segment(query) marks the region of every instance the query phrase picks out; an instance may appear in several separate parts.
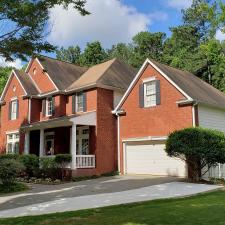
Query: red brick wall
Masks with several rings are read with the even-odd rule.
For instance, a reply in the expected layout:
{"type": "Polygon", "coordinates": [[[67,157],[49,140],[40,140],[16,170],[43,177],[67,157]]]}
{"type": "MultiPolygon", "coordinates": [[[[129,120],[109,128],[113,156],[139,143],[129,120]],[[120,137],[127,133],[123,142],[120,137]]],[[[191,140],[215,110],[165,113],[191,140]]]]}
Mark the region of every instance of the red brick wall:
{"type": "MultiPolygon", "coordinates": [[[[87,111],[93,111],[97,109],[97,89],[91,89],[86,91],[87,97],[87,111]]],[[[66,105],[66,115],[71,115],[72,113],[72,96],[67,96],[66,105]]]]}
{"type": "Polygon", "coordinates": [[[113,91],[104,89],[98,88],[97,93],[97,120],[96,133],[97,137],[96,144],[96,157],[97,173],[100,173],[98,174],[114,171],[116,170],[116,163],[115,161],[117,148],[116,146],[117,142],[116,127],[116,119],[114,116],[111,112],[113,109],[113,91]]]}
{"type": "Polygon", "coordinates": [[[43,93],[56,90],[55,86],[54,85],[51,81],[48,76],[43,70],[37,60],[35,58],[32,63],[28,71],[28,72],[42,93],[43,93]],[[36,69],[36,74],[33,73],[34,69],[36,69]]]}
{"type": "MultiPolygon", "coordinates": [[[[4,152],[5,151],[6,141],[6,132],[17,130],[20,128],[21,124],[23,124],[27,123],[28,115],[28,99],[22,99],[25,94],[25,93],[17,79],[13,74],[13,77],[6,92],[6,94],[4,100],[6,103],[5,105],[1,106],[1,139],[0,143],[1,143],[0,151],[4,152]],[[11,100],[13,97],[17,97],[19,102],[19,118],[15,120],[9,120],[8,115],[9,108],[9,104],[11,100]],[[17,88],[16,89],[15,92],[13,91],[13,87],[17,88]]],[[[24,150],[23,149],[23,135],[21,135],[21,137],[20,142],[21,140],[20,151],[24,150]]]]}
{"type": "MultiPolygon", "coordinates": [[[[184,128],[192,126],[192,106],[180,107],[175,102],[181,99],[184,99],[184,96],[172,85],[158,72],[151,66],[149,65],[145,70],[129,95],[126,100],[122,107],[126,112],[125,116],[120,117],[120,122],[121,126],[120,131],[121,139],[125,139],[129,138],[151,136],[167,136],[170,132],[184,128]],[[161,94],[161,104],[153,107],[147,108],[139,108],[139,86],[144,78],[152,77],[151,76],[157,77],[155,78],[160,80],[161,94]]],[[[121,169],[122,167],[123,158],[122,151],[122,142],[121,144],[121,169]]]]}
{"type": "Polygon", "coordinates": [[[31,99],[31,123],[40,121],[41,115],[42,105],[42,101],[39,99],[31,99]]]}
{"type": "Polygon", "coordinates": [[[87,111],[93,111],[97,109],[97,89],[93,89],[89,90],[86,92],[87,96],[87,111]]]}

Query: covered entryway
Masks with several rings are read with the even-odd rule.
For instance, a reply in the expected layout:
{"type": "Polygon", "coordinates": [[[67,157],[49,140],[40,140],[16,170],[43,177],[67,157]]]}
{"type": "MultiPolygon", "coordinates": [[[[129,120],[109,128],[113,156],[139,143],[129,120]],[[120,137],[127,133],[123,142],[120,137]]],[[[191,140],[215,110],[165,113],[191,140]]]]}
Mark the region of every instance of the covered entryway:
{"type": "Polygon", "coordinates": [[[178,159],[172,158],[166,155],[165,149],[165,143],[156,141],[146,141],[144,142],[130,142],[124,143],[124,169],[126,174],[147,174],[163,176],[172,176],[185,177],[187,171],[185,162],[178,159]]]}

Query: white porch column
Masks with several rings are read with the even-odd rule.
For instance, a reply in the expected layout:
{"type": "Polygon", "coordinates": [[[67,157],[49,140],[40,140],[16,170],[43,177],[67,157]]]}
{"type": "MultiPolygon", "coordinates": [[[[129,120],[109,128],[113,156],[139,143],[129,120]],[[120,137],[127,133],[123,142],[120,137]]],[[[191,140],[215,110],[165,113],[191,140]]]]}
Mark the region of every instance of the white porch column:
{"type": "Polygon", "coordinates": [[[40,157],[44,156],[44,129],[41,129],[40,132],[40,140],[39,155],[40,157]]]}
{"type": "Polygon", "coordinates": [[[72,162],[71,169],[74,169],[72,170],[76,169],[76,124],[73,124],[71,130],[71,144],[70,149],[71,147],[70,151],[72,156],[72,162]]]}
{"type": "Polygon", "coordinates": [[[30,144],[30,131],[26,131],[25,133],[25,137],[24,150],[24,154],[29,154],[30,144]]]}

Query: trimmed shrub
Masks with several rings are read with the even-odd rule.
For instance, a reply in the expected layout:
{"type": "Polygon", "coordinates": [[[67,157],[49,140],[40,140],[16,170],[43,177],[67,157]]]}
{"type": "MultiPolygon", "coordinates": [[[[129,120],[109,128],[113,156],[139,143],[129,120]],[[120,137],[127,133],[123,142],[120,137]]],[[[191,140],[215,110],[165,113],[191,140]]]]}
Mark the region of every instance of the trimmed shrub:
{"type": "Polygon", "coordinates": [[[69,154],[57,154],[55,157],[55,161],[60,169],[61,169],[61,178],[63,181],[65,176],[66,177],[65,169],[72,160],[72,156],[69,154]]]}
{"type": "Polygon", "coordinates": [[[191,178],[198,181],[202,176],[201,172],[203,168],[208,167],[208,169],[213,166],[215,166],[219,163],[225,163],[225,133],[215,130],[202,128],[198,127],[199,128],[188,128],[178,131],[171,133],[168,138],[166,144],[166,151],[169,156],[179,158],[187,162],[189,171],[189,178],[191,178]]]}
{"type": "Polygon", "coordinates": [[[23,164],[25,168],[25,172],[28,177],[32,177],[37,175],[39,171],[39,157],[35,156],[37,155],[32,154],[29,154],[25,155],[20,155],[20,160],[23,164]]]}
{"type": "Polygon", "coordinates": [[[2,160],[7,159],[11,159],[18,160],[20,156],[19,154],[1,154],[0,156],[0,160],[1,160],[4,159],[2,160]]]}
{"type": "Polygon", "coordinates": [[[71,163],[72,159],[72,156],[69,154],[57,154],[55,157],[55,161],[61,168],[61,166],[64,167],[67,165],[65,164],[71,163]]]}
{"type": "Polygon", "coordinates": [[[18,161],[17,161],[14,159],[1,159],[0,164],[0,180],[3,185],[7,185],[15,182],[16,177],[24,170],[24,168],[23,164],[18,161]]]}
{"type": "Polygon", "coordinates": [[[58,176],[58,166],[56,162],[55,163],[55,159],[54,157],[50,157],[46,156],[47,157],[40,157],[39,161],[40,163],[40,176],[43,178],[49,178],[54,179],[58,178],[59,174],[58,176]]]}

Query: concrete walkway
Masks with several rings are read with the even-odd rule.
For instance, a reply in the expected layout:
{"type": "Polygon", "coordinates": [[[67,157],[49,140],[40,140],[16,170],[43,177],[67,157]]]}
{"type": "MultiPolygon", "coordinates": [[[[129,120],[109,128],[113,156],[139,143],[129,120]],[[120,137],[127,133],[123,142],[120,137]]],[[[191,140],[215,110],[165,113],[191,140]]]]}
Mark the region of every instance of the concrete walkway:
{"type": "Polygon", "coordinates": [[[59,198],[56,200],[43,202],[38,204],[34,204],[21,207],[5,210],[0,211],[0,218],[10,217],[14,217],[30,215],[38,215],[59,212],[80,210],[83,209],[94,208],[106,206],[137,202],[145,201],[149,200],[166,198],[177,197],[182,197],[192,195],[203,192],[215,190],[221,187],[214,185],[197,184],[193,184],[182,182],[172,182],[170,183],[166,183],[143,187],[125,191],[114,192],[74,197],[66,198],[59,198]]]}

